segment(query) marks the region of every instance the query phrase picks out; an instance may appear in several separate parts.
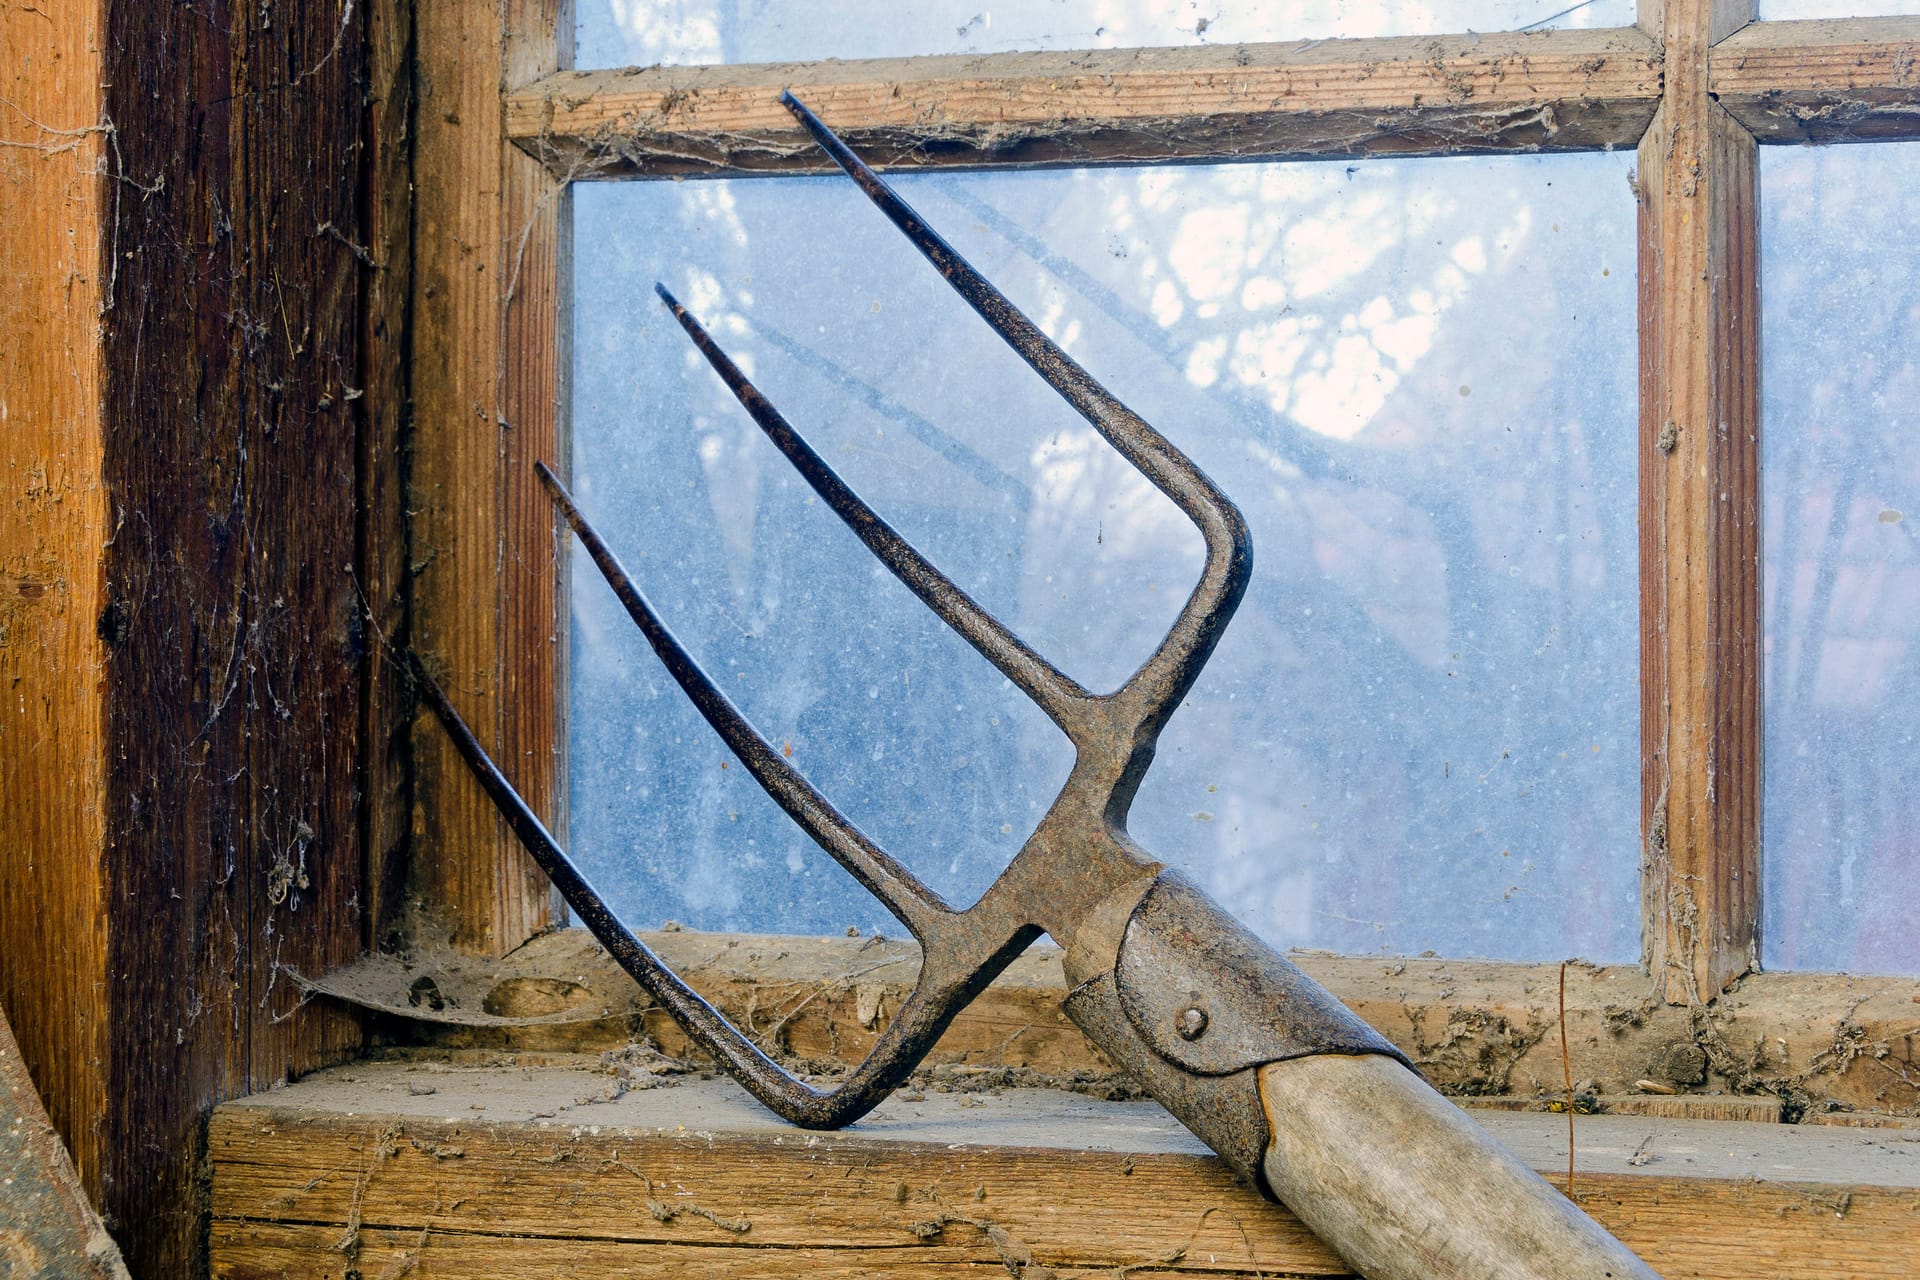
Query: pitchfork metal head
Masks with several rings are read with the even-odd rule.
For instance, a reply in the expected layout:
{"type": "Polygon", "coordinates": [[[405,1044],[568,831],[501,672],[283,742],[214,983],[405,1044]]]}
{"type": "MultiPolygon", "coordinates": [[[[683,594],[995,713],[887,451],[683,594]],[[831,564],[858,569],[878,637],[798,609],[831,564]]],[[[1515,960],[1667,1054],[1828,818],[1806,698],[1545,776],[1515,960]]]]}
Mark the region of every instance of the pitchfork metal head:
{"type": "Polygon", "coordinates": [[[1126,816],[1165,722],[1193,685],[1245,590],[1251,569],[1251,539],[1238,509],[1186,455],[1112,395],[971,266],[795,97],[781,99],[817,142],[1001,338],[1201,530],[1206,548],[1201,576],[1165,638],[1121,686],[1108,694],[1090,692],[1021,640],[908,543],[832,469],[663,285],[656,290],[699,350],[771,441],[830,508],[895,576],[1044,711],[1073,743],[1076,758],[1069,779],[1030,838],[975,906],[958,912],[840,813],[753,727],[670,632],[551,470],[536,468],[558,508],[674,679],[757,781],[800,827],[879,899],[921,944],[924,958],[918,983],[865,1061],[837,1088],[821,1091],[786,1072],[695,994],[615,917],[492,763],[437,686],[420,670],[422,688],[490,795],[588,928],[697,1041],[774,1112],[807,1127],[834,1127],[857,1119],[906,1078],[955,1014],[1044,931],[1069,949],[1111,969],[1125,917],[1163,867],[1127,837],[1126,816]]]}

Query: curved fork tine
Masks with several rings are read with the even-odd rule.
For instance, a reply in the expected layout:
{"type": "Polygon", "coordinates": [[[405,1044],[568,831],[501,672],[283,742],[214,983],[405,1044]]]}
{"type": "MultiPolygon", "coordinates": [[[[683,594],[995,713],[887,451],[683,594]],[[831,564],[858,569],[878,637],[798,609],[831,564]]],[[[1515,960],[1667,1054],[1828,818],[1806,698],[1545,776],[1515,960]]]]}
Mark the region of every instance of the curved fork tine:
{"type": "Polygon", "coordinates": [[[765,434],[830,508],[887,568],[945,622],[1066,730],[1073,709],[1093,696],[1024,643],[923,556],[853,491],[749,380],[701,324],[664,286],[656,283],[655,290],[706,359],[765,434]]]}
{"type": "Polygon", "coordinates": [[[1237,507],[1179,449],[1106,390],[941,238],[793,94],[783,93],[781,100],[819,144],[1005,342],[1201,529],[1208,553],[1202,576],[1167,637],[1115,696],[1139,698],[1140,725],[1153,734],[1190,688],[1244,592],[1251,569],[1251,540],[1237,507]]]}
{"type": "Polygon", "coordinates": [[[466,762],[523,845],[588,928],[623,968],[667,1011],[698,1046],[713,1057],[767,1107],[790,1122],[809,1128],[836,1128],[861,1118],[907,1078],[956,1013],[1033,939],[1031,930],[975,966],[956,956],[938,964],[938,944],[927,949],[920,980],[860,1067],[839,1087],[824,1092],[787,1073],[684,982],[618,920],[487,754],[416,655],[411,662],[415,680],[466,762]]]}
{"type": "Polygon", "coordinates": [[[858,830],[774,748],[752,726],[669,631],[548,467],[536,462],[537,474],[631,617],[690,700],[769,795],[815,841],[885,905],[924,944],[949,909],[933,890],[858,830]]]}

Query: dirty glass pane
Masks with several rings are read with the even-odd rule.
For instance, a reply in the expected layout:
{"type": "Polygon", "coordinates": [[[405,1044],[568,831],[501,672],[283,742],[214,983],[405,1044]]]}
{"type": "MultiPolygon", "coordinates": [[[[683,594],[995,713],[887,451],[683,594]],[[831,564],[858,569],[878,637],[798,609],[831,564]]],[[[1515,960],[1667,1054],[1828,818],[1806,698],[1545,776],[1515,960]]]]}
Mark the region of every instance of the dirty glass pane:
{"type": "Polygon", "coordinates": [[[1288,3],[1257,3],[1252,0],[1186,0],[1173,4],[1134,0],[1020,0],[998,4],[975,0],[938,0],[909,4],[861,0],[578,0],[576,66],[594,68],[634,65],[732,63],[1089,48],[1167,46],[1563,27],[1623,27],[1635,22],[1632,0],[1428,0],[1416,4],[1389,0],[1292,0],[1288,3]]]}
{"type": "Polygon", "coordinates": [[[1769,967],[1920,973],[1920,277],[1913,252],[1920,243],[1920,143],[1851,148],[1763,150],[1763,235],[1765,711],[1764,960],[1769,967]]]}
{"type": "Polygon", "coordinates": [[[1920,3],[1915,0],[1758,0],[1758,18],[1765,21],[1893,16],[1920,12],[1920,3]]]}
{"type": "MultiPolygon", "coordinates": [[[[1637,955],[1637,757],[1631,156],[1587,156],[909,176],[899,186],[924,214],[1121,397],[1191,453],[1243,507],[1255,535],[1256,578],[1201,684],[1171,723],[1133,811],[1132,831],[1279,943],[1356,951],[1619,960],[1637,955]]],[[[869,559],[767,444],[648,292],[661,279],[707,320],[767,393],[870,501],[984,603],[1084,683],[1111,689],[1153,648],[1198,574],[1200,540],[1188,523],[996,341],[843,178],[589,185],[576,201],[575,471],[581,495],[669,619],[757,722],[855,819],[955,900],[971,901],[1028,835],[1070,767],[1066,744],[1044,718],[869,559]]],[[[576,557],[571,825],[576,845],[634,919],[760,930],[868,928],[883,915],[764,800],[682,702],[583,557],[576,557]]]]}

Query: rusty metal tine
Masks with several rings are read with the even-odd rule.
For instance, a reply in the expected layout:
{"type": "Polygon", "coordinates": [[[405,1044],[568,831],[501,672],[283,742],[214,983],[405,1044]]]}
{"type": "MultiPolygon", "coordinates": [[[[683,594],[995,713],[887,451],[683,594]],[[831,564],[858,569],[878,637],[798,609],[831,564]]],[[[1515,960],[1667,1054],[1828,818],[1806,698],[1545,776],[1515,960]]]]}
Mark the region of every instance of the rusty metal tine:
{"type": "Polygon", "coordinates": [[[416,685],[443,724],[455,746],[524,847],[608,953],[673,1017],[694,1043],[717,1060],[761,1102],[791,1122],[812,1128],[837,1128],[861,1117],[904,1080],[960,1009],[1031,941],[1031,933],[1020,935],[977,967],[943,949],[929,947],[921,980],[860,1068],[836,1089],[822,1092],[786,1072],[693,990],[616,917],[488,755],[415,654],[411,658],[416,685]],[[949,957],[935,971],[935,955],[949,957]]]}
{"type": "Polygon", "coordinates": [[[1039,375],[1198,526],[1207,547],[1203,574],[1166,638],[1114,697],[1130,704],[1143,738],[1150,739],[1194,682],[1244,592],[1251,569],[1251,541],[1243,519],[1231,500],[1179,449],[1106,390],[939,236],[790,91],[780,99],[818,143],[936,268],[947,282],[1039,375]]]}
{"type": "Polygon", "coordinates": [[[829,507],[887,568],[947,624],[993,664],[1072,736],[1073,710],[1093,698],[1089,692],[1024,643],[921,554],[849,486],[748,379],[702,325],[662,284],[655,284],[656,291],[705,358],[766,435],[829,507]]]}
{"type": "Polygon", "coordinates": [[[903,865],[871,841],[796,770],[745,718],[671,633],[573,501],[569,493],[545,463],[536,463],[536,471],[555,503],[666,668],[698,710],[772,799],[815,841],[875,896],[924,944],[950,910],[942,899],[903,865]]]}

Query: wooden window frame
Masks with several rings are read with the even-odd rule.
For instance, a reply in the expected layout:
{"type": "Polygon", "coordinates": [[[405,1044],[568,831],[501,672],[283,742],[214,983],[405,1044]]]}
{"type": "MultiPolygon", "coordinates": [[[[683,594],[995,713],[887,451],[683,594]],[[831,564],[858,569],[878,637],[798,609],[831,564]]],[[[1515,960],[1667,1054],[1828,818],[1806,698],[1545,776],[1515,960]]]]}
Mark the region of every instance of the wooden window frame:
{"type": "MultiPolygon", "coordinates": [[[[809,170],[816,162],[771,93],[791,85],[883,164],[962,167],[1238,158],[1640,148],[1642,629],[1645,876],[1652,987],[1672,1008],[1619,1007],[1599,977],[1569,1014],[1608,1038],[1634,1018],[1712,1043],[1729,1008],[1749,1007],[1787,1043],[1835,1074],[1878,1071],[1890,1035],[1912,1056],[1912,981],[1858,990],[1836,975],[1765,975],[1714,1001],[1756,954],[1759,729],[1755,146],[1920,137],[1920,18],[1754,25],[1750,9],[1702,0],[1643,9],[1638,29],[1350,41],[1218,49],[569,73],[569,0],[375,0],[331,6],[181,6],[78,0],[0,9],[0,189],[20,215],[0,221],[8,279],[0,457],[17,485],[0,526],[0,937],[0,1000],[84,1182],[141,1273],[193,1275],[206,1261],[199,1147],[211,1105],[358,1053],[363,1023],[300,983],[406,934],[417,903],[471,953],[506,954],[555,920],[553,901],[430,727],[415,722],[398,655],[410,647],[439,662],[483,735],[542,809],[564,828],[565,559],[530,462],[566,456],[568,182],[583,177],[809,170]],[[940,121],[940,148],[920,147],[926,120],[940,121]]],[[[1533,1019],[1547,975],[1530,966],[1451,966],[1421,987],[1327,963],[1329,979],[1356,1003],[1499,1029],[1506,1007],[1533,1019]]],[[[828,1044],[865,1026],[858,992],[810,1004],[828,1044]]]]}
{"type": "MultiPolygon", "coordinates": [[[[1722,1028],[1745,1010],[1737,1060],[1772,1072],[1776,1043],[1804,1067],[1767,1090],[1804,1089],[1914,1108],[1912,982],[1852,986],[1837,975],[1762,975],[1714,998],[1754,958],[1759,730],[1755,541],[1755,143],[1916,137],[1918,19],[1753,25],[1732,5],[1671,4],[1627,31],[1349,40],[1217,49],[570,74],[568,0],[375,0],[331,6],[185,6],[81,0],[0,9],[0,189],[8,193],[1,453],[16,490],[0,512],[0,681],[10,694],[0,732],[0,1002],[90,1194],[141,1272],[194,1275],[205,1259],[200,1147],[212,1104],[358,1054],[366,1024],[341,1002],[310,1000],[315,977],[406,936],[417,905],[471,952],[507,953],[557,918],[551,897],[427,725],[411,722],[401,651],[435,659],[508,769],[563,828],[564,557],[529,462],[563,458],[569,178],[806,170],[817,162],[771,99],[789,83],[882,163],[992,167],[1261,155],[1404,155],[1642,147],[1642,427],[1645,707],[1645,847],[1654,989],[1678,1007],[1619,1006],[1598,977],[1568,1014],[1604,1044],[1625,1024],[1727,1050],[1722,1028]],[[923,119],[941,120],[941,149],[918,147],[923,119]]],[[[1534,1027],[1549,974],[1525,965],[1440,965],[1417,991],[1392,972],[1308,959],[1357,1005],[1437,1026],[1534,1027]]],[[[856,1045],[862,995],[813,1001],[791,1028],[856,1045]]],[[[1005,1041],[994,1011],[1052,997],[999,990],[953,1029],[1005,1041]]]]}
{"type": "MultiPolygon", "coordinates": [[[[564,820],[564,590],[553,525],[528,471],[536,455],[565,461],[566,189],[573,180],[817,172],[823,163],[776,98],[791,87],[867,156],[899,168],[1033,167],[1210,159],[1444,155],[1638,148],[1640,369],[1639,442],[1643,959],[1668,1001],[1701,1003],[1759,966],[1761,686],[1757,145],[1920,137],[1919,17],[1758,23],[1744,0],[1645,0],[1635,28],[1313,41],[1297,44],[576,71],[551,32],[571,29],[563,0],[524,0],[442,32],[443,0],[421,0],[421,54],[430,84],[458,83],[460,119],[491,110],[502,120],[498,200],[477,202],[445,182],[483,160],[465,129],[444,129],[424,110],[418,140],[421,247],[445,263],[421,263],[418,331],[434,363],[415,365],[417,453],[429,496],[419,524],[434,552],[415,594],[416,643],[444,661],[539,805],[564,820]],[[505,50],[498,74],[473,62],[475,46],[505,50]],[[471,244],[497,247],[492,263],[469,262],[471,244]],[[490,430],[498,449],[472,448],[473,427],[490,430]],[[440,280],[458,280],[454,302],[437,297],[440,280]],[[490,408],[470,389],[492,379],[490,408]]],[[[555,918],[537,879],[447,750],[428,734],[417,745],[423,807],[419,895],[443,907],[458,945],[499,955],[555,918]]]]}

